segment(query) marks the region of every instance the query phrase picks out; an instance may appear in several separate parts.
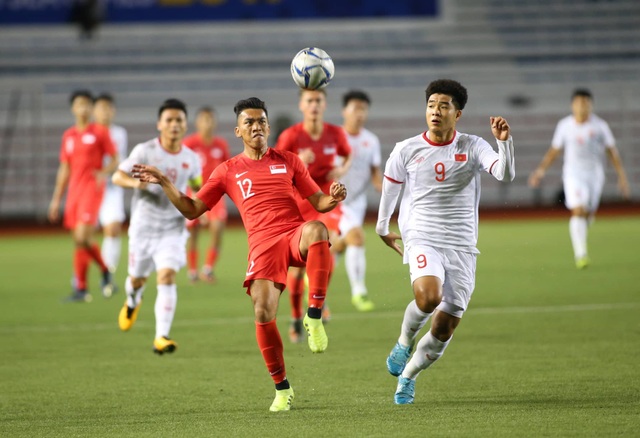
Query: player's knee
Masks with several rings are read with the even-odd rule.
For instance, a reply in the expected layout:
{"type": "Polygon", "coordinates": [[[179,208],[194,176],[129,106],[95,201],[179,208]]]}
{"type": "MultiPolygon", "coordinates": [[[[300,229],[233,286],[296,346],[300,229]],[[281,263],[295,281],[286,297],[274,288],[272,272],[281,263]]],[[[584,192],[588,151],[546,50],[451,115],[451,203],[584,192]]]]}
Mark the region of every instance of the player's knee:
{"type": "Polygon", "coordinates": [[[460,318],[457,318],[444,313],[445,312],[437,312],[439,313],[432,322],[430,330],[434,337],[442,342],[446,342],[452,337],[455,330],[460,321],[460,318]]]}
{"type": "Polygon", "coordinates": [[[159,284],[166,285],[170,285],[175,283],[176,277],[176,273],[174,270],[168,269],[164,269],[157,272],[157,283],[159,284]]]}
{"type": "Polygon", "coordinates": [[[415,299],[417,307],[423,312],[428,313],[432,313],[440,304],[442,300],[442,294],[439,287],[437,285],[424,282],[415,281],[413,286],[415,299]]]}
{"type": "Polygon", "coordinates": [[[265,323],[275,319],[276,315],[276,311],[273,309],[271,307],[268,303],[259,301],[254,304],[254,310],[255,320],[260,323],[265,323]]]}
{"type": "Polygon", "coordinates": [[[328,231],[326,227],[322,222],[318,221],[309,221],[305,226],[303,232],[303,238],[310,242],[314,242],[329,239],[329,235],[328,231]]]}

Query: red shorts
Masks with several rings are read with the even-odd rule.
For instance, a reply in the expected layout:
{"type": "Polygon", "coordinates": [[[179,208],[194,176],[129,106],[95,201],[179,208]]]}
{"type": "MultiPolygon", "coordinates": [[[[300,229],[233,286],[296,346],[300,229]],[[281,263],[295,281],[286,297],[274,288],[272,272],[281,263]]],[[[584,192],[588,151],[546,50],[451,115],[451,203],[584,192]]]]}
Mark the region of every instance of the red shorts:
{"type": "Polygon", "coordinates": [[[249,248],[248,265],[245,279],[243,286],[247,288],[247,294],[250,294],[248,289],[252,280],[263,279],[272,281],[277,284],[281,284],[283,288],[286,284],[288,268],[291,266],[298,267],[304,267],[307,263],[301,256],[299,248],[300,241],[303,228],[306,223],[301,223],[298,227],[269,239],[263,240],[249,248]]]}
{"type": "Polygon", "coordinates": [[[305,221],[317,220],[324,223],[328,230],[337,232],[339,235],[339,224],[341,219],[342,213],[340,205],[337,205],[332,211],[325,213],[321,213],[316,210],[308,200],[304,199],[298,199],[297,203],[302,216],[305,221]]]}
{"type": "Polygon", "coordinates": [[[65,228],[72,229],[81,224],[97,225],[98,221],[98,217],[104,193],[104,187],[92,187],[80,192],[72,192],[68,193],[65,207],[63,224],[65,228]]]}
{"type": "MultiPolygon", "coordinates": [[[[226,222],[228,215],[227,208],[224,199],[221,199],[213,208],[209,210],[204,213],[209,221],[217,221],[226,222]]],[[[199,218],[191,220],[187,220],[186,223],[187,228],[192,228],[200,224],[199,218]]]]}

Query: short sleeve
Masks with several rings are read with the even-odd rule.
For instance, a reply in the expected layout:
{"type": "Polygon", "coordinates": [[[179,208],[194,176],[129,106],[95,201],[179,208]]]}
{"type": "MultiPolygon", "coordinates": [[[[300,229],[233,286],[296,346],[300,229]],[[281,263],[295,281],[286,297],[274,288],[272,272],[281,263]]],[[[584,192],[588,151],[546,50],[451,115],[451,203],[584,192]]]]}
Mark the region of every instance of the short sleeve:
{"type": "Polygon", "coordinates": [[[125,159],[120,162],[118,169],[130,175],[134,164],[147,164],[147,159],[144,144],[139,144],[135,146],[130,155],[125,159]]]}
{"type": "Polygon", "coordinates": [[[404,183],[407,175],[407,172],[402,153],[402,148],[400,144],[396,144],[385,166],[384,176],[396,183],[404,183]]]}
{"type": "Polygon", "coordinates": [[[216,167],[209,178],[195,196],[199,199],[210,209],[217,204],[217,203],[226,192],[226,181],[228,170],[228,166],[227,162],[225,162],[216,167]]]}
{"type": "Polygon", "coordinates": [[[372,142],[373,142],[371,146],[373,151],[371,165],[375,167],[379,167],[381,164],[381,148],[380,144],[379,139],[377,136],[373,135],[372,138],[372,142]]]}
{"type": "Polygon", "coordinates": [[[307,198],[321,190],[317,183],[312,179],[307,168],[299,158],[294,154],[287,154],[287,160],[293,171],[293,183],[296,188],[303,199],[307,198]]]}
{"type": "Polygon", "coordinates": [[[564,130],[562,121],[560,121],[556,126],[552,140],[551,147],[555,149],[561,149],[564,147],[563,132],[564,130]]]}
{"type": "Polygon", "coordinates": [[[605,121],[602,121],[603,140],[604,140],[605,145],[607,148],[611,148],[615,147],[615,139],[609,126],[605,121]]]}
{"type": "Polygon", "coordinates": [[[337,143],[337,155],[343,157],[349,156],[353,152],[349,144],[345,133],[342,128],[336,127],[335,132],[337,143]]]}

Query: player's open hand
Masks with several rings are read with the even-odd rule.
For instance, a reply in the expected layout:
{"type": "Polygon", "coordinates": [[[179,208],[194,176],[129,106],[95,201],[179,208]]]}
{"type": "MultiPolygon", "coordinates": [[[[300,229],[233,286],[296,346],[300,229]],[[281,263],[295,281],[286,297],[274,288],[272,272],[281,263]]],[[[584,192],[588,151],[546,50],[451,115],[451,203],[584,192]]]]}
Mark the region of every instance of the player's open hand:
{"type": "Polygon", "coordinates": [[[396,241],[402,239],[400,235],[394,232],[388,232],[390,233],[385,236],[380,236],[382,240],[383,240],[385,244],[395,250],[398,254],[403,255],[403,251],[396,241]]]}
{"type": "Polygon", "coordinates": [[[160,184],[165,177],[161,171],[155,167],[141,164],[134,164],[132,168],[131,176],[137,179],[143,183],[160,184]]]}
{"type": "Polygon", "coordinates": [[[510,133],[510,128],[505,118],[499,117],[490,117],[490,123],[492,132],[496,139],[501,141],[505,141],[509,139],[510,133]]]}
{"type": "Polygon", "coordinates": [[[340,202],[346,199],[347,194],[347,190],[345,185],[339,182],[334,182],[331,184],[330,189],[330,195],[335,201],[340,202]]]}
{"type": "Polygon", "coordinates": [[[56,223],[59,219],[60,214],[59,211],[59,202],[58,202],[54,200],[50,204],[48,210],[48,218],[51,223],[56,223]]]}
{"type": "Polygon", "coordinates": [[[533,188],[537,188],[540,184],[541,180],[544,178],[545,172],[542,168],[536,168],[530,175],[528,181],[528,185],[533,188]]]}

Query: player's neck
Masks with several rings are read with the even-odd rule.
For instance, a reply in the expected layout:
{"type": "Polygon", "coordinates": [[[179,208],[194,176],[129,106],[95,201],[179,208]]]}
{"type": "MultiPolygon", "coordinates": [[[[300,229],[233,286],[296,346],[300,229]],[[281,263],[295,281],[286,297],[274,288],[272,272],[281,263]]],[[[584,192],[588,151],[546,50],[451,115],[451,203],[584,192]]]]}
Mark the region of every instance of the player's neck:
{"type": "Polygon", "coordinates": [[[204,142],[206,143],[210,143],[212,140],[214,136],[213,137],[213,132],[200,132],[199,135],[200,139],[204,142]]]}
{"type": "Polygon", "coordinates": [[[450,130],[434,132],[435,131],[428,131],[427,135],[430,141],[434,143],[441,144],[448,143],[452,141],[455,135],[455,129],[450,129],[450,130]]]}
{"type": "Polygon", "coordinates": [[[355,124],[347,125],[346,123],[343,127],[343,129],[350,135],[355,136],[359,135],[362,129],[362,126],[355,124]]]}
{"type": "Polygon", "coordinates": [[[574,119],[578,124],[582,124],[588,121],[589,117],[589,115],[574,115],[574,119]]]}
{"type": "Polygon", "coordinates": [[[252,160],[257,160],[255,161],[261,160],[268,151],[268,147],[269,146],[265,145],[261,148],[256,149],[256,148],[250,146],[245,144],[244,150],[244,154],[249,158],[252,160]]]}
{"type": "Polygon", "coordinates": [[[76,119],[75,128],[79,131],[83,131],[87,129],[90,123],[90,121],[88,120],[82,120],[76,119]]]}
{"type": "Polygon", "coordinates": [[[172,139],[164,138],[161,136],[159,141],[160,141],[161,146],[166,150],[171,153],[175,153],[180,151],[182,143],[181,138],[179,139],[172,139]]]}
{"type": "Polygon", "coordinates": [[[315,119],[307,120],[303,121],[303,128],[312,139],[316,140],[322,135],[323,129],[324,124],[322,118],[317,118],[319,119],[315,119]]]}

